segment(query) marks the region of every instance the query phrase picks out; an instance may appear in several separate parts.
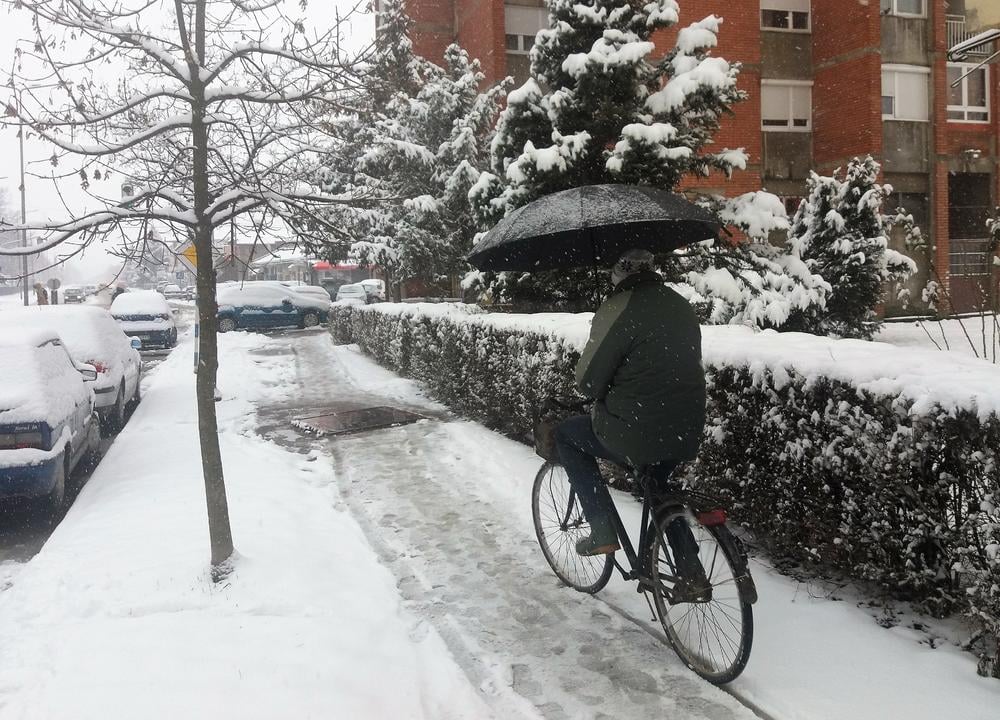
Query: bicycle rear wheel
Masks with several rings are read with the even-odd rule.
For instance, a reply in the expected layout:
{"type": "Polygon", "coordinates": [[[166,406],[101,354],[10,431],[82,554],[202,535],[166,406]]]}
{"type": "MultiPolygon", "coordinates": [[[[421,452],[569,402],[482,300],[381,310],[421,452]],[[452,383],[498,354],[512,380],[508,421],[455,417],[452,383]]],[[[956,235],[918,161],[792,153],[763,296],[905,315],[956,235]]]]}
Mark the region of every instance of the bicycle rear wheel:
{"type": "Polygon", "coordinates": [[[583,514],[580,504],[570,486],[567,473],[562,465],[546,461],[537,473],[532,492],[532,512],[536,535],[544,556],[554,572],[561,581],[579,591],[593,594],[601,590],[608,582],[613,571],[612,555],[582,556],[576,552],[576,541],[590,534],[590,527],[583,514]]]}
{"type": "Polygon", "coordinates": [[[653,537],[647,562],[657,614],[671,646],[690,669],[714,684],[726,684],[740,675],[749,659],[753,635],[752,600],[747,589],[751,582],[742,576],[749,573],[735,539],[725,525],[705,526],[694,520],[690,513],[671,512],[662,514],[649,525],[653,537]],[[697,561],[692,572],[692,554],[679,545],[697,549],[697,561]]]}

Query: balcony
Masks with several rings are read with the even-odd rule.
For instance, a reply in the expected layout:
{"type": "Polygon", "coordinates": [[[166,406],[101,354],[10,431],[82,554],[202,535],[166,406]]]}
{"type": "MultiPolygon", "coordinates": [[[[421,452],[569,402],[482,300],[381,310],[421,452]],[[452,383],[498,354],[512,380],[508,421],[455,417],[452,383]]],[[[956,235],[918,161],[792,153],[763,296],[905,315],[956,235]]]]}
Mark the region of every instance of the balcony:
{"type": "MultiPolygon", "coordinates": [[[[965,15],[946,15],[945,20],[946,24],[947,46],[949,48],[974,36],[986,28],[971,29],[967,27],[965,15]]],[[[969,57],[974,57],[978,56],[985,57],[990,55],[994,52],[992,43],[990,43],[967,53],[969,57]]]]}

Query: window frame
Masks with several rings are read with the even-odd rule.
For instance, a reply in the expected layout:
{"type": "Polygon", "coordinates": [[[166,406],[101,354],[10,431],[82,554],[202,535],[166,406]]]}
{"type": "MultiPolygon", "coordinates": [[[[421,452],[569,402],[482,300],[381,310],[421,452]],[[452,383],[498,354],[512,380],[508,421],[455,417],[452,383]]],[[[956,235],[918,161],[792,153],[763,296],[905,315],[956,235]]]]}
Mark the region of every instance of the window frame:
{"type": "MultiPolygon", "coordinates": [[[[920,14],[898,11],[898,0],[883,0],[883,2],[887,2],[889,6],[888,9],[881,10],[881,15],[890,15],[905,18],[914,18],[927,19],[927,9],[928,5],[927,0],[920,0],[922,10],[920,14]]],[[[880,8],[882,3],[880,1],[880,8]]]]}
{"type": "Polygon", "coordinates": [[[528,55],[533,47],[536,36],[513,33],[505,33],[505,51],[507,54],[524,55],[528,55]],[[512,37],[517,38],[517,48],[511,48],[506,46],[507,39],[512,37]],[[530,39],[531,45],[525,49],[525,46],[530,39]]]}
{"type": "MultiPolygon", "coordinates": [[[[950,62],[946,64],[946,77],[947,70],[953,67],[960,68],[960,74],[966,76],[961,79],[961,86],[963,105],[946,105],[946,122],[954,123],[988,125],[991,121],[991,110],[990,77],[989,64],[981,65],[977,67],[978,63],[950,62]],[[971,76],[970,70],[984,72],[985,106],[968,106],[968,81],[971,76]],[[968,119],[969,111],[974,112],[985,112],[986,118],[981,120],[977,119],[968,119]],[[965,116],[960,119],[947,116],[950,112],[962,112],[965,116]]],[[[950,91],[950,82],[948,82],[950,91]]]]}
{"type": "Polygon", "coordinates": [[[893,96],[894,102],[892,115],[881,113],[882,120],[905,122],[930,122],[931,116],[931,93],[930,82],[931,68],[925,66],[898,64],[884,64],[881,66],[880,80],[883,86],[880,90],[880,104],[882,98],[887,97],[884,93],[884,84],[881,75],[888,72],[893,74],[893,96]],[[895,100],[899,95],[897,78],[899,74],[906,74],[919,75],[923,77],[927,85],[925,112],[926,117],[920,119],[895,117],[897,105],[895,100]]]}
{"type": "Polygon", "coordinates": [[[812,15],[809,0],[760,0],[758,18],[761,31],[803,34],[808,34],[812,32],[812,15]],[[786,13],[788,27],[776,27],[764,24],[764,12],[786,13]],[[805,13],[807,21],[806,28],[794,28],[793,13],[805,13]]]}
{"type": "Polygon", "coordinates": [[[804,80],[783,80],[766,78],[761,80],[761,113],[760,128],[762,132],[790,132],[805,133],[813,131],[812,116],[813,107],[812,100],[812,94],[813,82],[804,80]],[[786,88],[788,105],[787,125],[783,126],[765,125],[763,95],[763,87],[786,88]],[[794,88],[807,88],[809,95],[809,113],[806,127],[794,125],[794,88]]]}

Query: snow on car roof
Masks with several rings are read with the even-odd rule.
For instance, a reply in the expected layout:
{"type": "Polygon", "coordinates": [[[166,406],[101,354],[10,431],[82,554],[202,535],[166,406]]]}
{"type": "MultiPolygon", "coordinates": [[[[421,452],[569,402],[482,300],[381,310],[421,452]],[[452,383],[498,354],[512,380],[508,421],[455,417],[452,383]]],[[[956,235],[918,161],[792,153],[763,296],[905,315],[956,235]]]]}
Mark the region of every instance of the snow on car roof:
{"type": "Polygon", "coordinates": [[[0,383],[0,426],[30,422],[46,422],[53,428],[72,411],[78,401],[92,392],[71,363],[64,348],[45,344],[59,336],[51,330],[21,327],[5,327],[0,330],[0,373],[5,377],[16,378],[17,382],[0,383]]]}
{"type": "Polygon", "coordinates": [[[152,290],[137,290],[119,295],[113,302],[110,309],[112,315],[117,316],[144,314],[154,314],[170,313],[171,309],[165,298],[159,292],[152,290]]]}
{"type": "Polygon", "coordinates": [[[253,284],[247,283],[241,287],[237,286],[227,287],[218,291],[217,300],[219,305],[232,305],[237,306],[249,304],[267,305],[277,303],[286,298],[293,301],[296,305],[324,309],[322,302],[308,295],[296,292],[290,288],[272,284],[253,284]]]}
{"type": "Polygon", "coordinates": [[[49,305],[14,309],[0,313],[0,333],[5,333],[8,328],[35,328],[54,331],[63,341],[73,357],[79,362],[90,362],[94,360],[113,361],[130,350],[130,345],[120,327],[106,310],[96,306],[49,305]]]}

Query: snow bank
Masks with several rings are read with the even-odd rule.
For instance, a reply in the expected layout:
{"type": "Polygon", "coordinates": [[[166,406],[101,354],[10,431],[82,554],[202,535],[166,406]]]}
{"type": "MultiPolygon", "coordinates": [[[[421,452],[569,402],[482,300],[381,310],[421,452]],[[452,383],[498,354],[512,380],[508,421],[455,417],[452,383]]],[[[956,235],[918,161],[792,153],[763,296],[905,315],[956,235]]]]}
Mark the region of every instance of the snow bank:
{"type": "Polygon", "coordinates": [[[260,336],[240,333],[221,337],[220,433],[238,561],[235,572],[222,584],[213,584],[207,575],[208,543],[197,439],[190,339],[160,366],[136,414],[115,442],[50,540],[0,597],[0,715],[6,718],[86,719],[207,717],[272,720],[276,718],[481,718],[490,716],[433,631],[410,618],[400,603],[393,578],[380,564],[333,492],[328,464],[278,449],[252,434],[253,408],[245,399],[275,392],[266,380],[293,371],[287,360],[250,354],[270,341],[260,336]]]}

